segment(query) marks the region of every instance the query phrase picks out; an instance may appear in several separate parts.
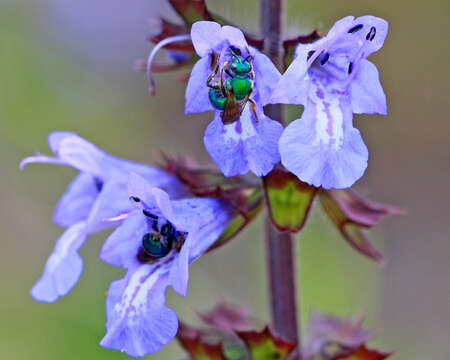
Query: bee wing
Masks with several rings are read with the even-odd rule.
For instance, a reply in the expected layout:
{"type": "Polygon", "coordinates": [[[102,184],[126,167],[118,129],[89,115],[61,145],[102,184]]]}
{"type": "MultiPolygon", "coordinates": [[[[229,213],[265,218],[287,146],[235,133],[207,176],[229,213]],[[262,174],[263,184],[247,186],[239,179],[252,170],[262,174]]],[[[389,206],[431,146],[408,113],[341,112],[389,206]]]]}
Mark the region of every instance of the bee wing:
{"type": "Polygon", "coordinates": [[[221,114],[221,116],[223,124],[230,124],[238,120],[240,117],[243,107],[241,103],[236,101],[236,99],[232,96],[230,97],[229,97],[226,105],[225,108],[221,114]]]}

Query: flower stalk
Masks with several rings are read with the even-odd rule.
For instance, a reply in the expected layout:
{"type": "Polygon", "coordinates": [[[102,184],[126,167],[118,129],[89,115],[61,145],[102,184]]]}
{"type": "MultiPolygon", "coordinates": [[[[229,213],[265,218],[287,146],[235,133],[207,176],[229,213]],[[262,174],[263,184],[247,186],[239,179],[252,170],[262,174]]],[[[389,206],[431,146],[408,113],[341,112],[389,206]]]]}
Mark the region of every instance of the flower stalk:
{"type": "MultiPolygon", "coordinates": [[[[289,232],[279,232],[273,225],[268,215],[265,226],[266,238],[266,257],[268,284],[269,299],[272,327],[276,334],[290,341],[299,341],[297,322],[295,275],[295,248],[294,237],[289,232]]],[[[282,39],[283,15],[284,0],[260,0],[262,34],[265,40],[264,51],[281,72],[283,70],[282,39]]],[[[284,105],[270,105],[265,108],[267,115],[283,124],[285,123],[285,110],[284,105]]]]}

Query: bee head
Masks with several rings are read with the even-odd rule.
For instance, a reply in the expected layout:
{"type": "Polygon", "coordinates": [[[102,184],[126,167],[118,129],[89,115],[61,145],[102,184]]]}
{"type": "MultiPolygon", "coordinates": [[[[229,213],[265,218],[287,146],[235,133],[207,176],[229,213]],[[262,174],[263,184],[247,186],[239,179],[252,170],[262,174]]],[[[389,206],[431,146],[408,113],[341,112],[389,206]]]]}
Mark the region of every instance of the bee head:
{"type": "Polygon", "coordinates": [[[240,56],[235,56],[237,57],[234,57],[232,62],[231,65],[231,69],[235,74],[240,75],[244,75],[250,72],[251,70],[251,66],[249,61],[250,57],[244,58],[240,56]]]}

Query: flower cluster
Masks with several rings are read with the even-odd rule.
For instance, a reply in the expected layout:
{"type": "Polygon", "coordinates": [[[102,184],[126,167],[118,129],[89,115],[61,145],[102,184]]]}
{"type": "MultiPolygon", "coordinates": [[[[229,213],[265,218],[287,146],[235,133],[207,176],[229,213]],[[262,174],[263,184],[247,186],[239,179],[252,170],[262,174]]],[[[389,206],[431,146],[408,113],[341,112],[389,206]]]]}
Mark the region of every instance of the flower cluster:
{"type": "Polygon", "coordinates": [[[56,206],[54,221],[67,229],[59,239],[45,266],[43,274],[31,290],[31,295],[38,301],[53,302],[70,291],[80,277],[83,263],[78,251],[90,233],[112,226],[117,227],[105,243],[99,256],[102,260],[112,265],[124,267],[127,271],[125,278],[112,283],[107,295],[107,332],[101,343],[102,346],[123,351],[133,356],[139,356],[158,351],[175,337],[178,325],[175,313],[164,305],[165,289],[170,286],[183,297],[187,295],[188,265],[202,254],[217,240],[227,227],[232,215],[231,207],[221,200],[210,198],[189,198],[185,187],[175,175],[158,168],[121,159],[109,155],[75,134],[58,132],[49,135],[49,144],[56,157],[37,154],[22,161],[21,167],[34,162],[58,164],[74,167],[80,172],[56,206]]]}
{"type": "MultiPolygon", "coordinates": [[[[208,327],[196,328],[182,323],[177,337],[181,345],[193,359],[201,358],[230,360],[235,359],[286,359],[297,358],[295,355],[296,343],[287,341],[274,335],[269,328],[262,326],[260,321],[251,316],[248,310],[238,306],[224,303],[217,306],[207,313],[199,313],[200,320],[208,327]],[[216,336],[211,336],[212,332],[216,336]]],[[[302,359],[309,360],[336,360],[340,359],[357,360],[384,360],[392,354],[368,348],[367,343],[372,337],[372,332],[363,328],[363,318],[343,318],[317,313],[313,313],[309,321],[304,342],[301,347],[302,359]]]]}
{"type": "Polygon", "coordinates": [[[84,139],[73,133],[63,132],[54,132],[49,135],[48,140],[49,145],[56,157],[39,154],[24,159],[21,163],[21,168],[30,163],[46,163],[64,165],[72,167],[80,172],[69,186],[66,192],[61,198],[56,207],[53,217],[53,222],[67,229],[57,241],[56,245],[45,267],[43,274],[30,293],[37,301],[53,302],[68,293],[76,283],[81,275],[83,263],[78,251],[84,243],[89,234],[117,224],[117,221],[106,220],[115,217],[128,210],[131,209],[127,194],[127,181],[130,171],[139,174],[150,181],[152,185],[163,189],[175,197],[179,196],[184,192],[183,187],[176,177],[158,168],[117,158],[109,155],[84,139]]]}
{"type": "MultiPolygon", "coordinates": [[[[233,176],[252,172],[258,176],[266,176],[279,161],[302,181],[317,187],[330,188],[348,188],[362,176],[367,166],[368,152],[359,131],[352,126],[353,113],[387,113],[386,98],[380,83],[377,68],[365,58],[382,47],[389,26],[385,20],[371,16],[355,17],[349,16],[336,22],[327,35],[311,43],[299,44],[295,51],[295,57],[283,76],[267,57],[254,47],[249,46],[242,31],[232,26],[223,26],[211,21],[200,21],[192,25],[190,36],[195,51],[200,58],[193,67],[187,86],[185,109],[186,114],[210,111],[215,111],[214,119],[207,127],[204,138],[205,147],[225,176],[233,176]],[[305,108],[302,117],[294,121],[284,130],[281,124],[265,115],[263,107],[270,103],[302,104],[305,108]]],[[[164,45],[188,39],[188,35],[177,35],[163,40],[154,50],[149,58],[148,69],[152,69],[152,61],[155,51],[164,45]]]]}
{"type": "MultiPolygon", "coordinates": [[[[46,163],[70,166],[80,171],[57,204],[53,220],[65,229],[48,260],[40,278],[30,292],[37,301],[53,302],[70,291],[80,278],[83,262],[78,252],[90,234],[109,227],[115,228],[104,243],[99,256],[106,263],[124,268],[126,275],[109,286],[106,302],[106,333],[101,342],[102,347],[123,351],[134,358],[157,352],[177,335],[184,346],[195,356],[213,351],[220,358],[226,358],[221,347],[205,345],[201,332],[178,323],[177,314],[165,304],[165,292],[170,285],[180,296],[187,296],[190,264],[204,253],[226,243],[256,217],[265,201],[274,225],[281,231],[298,232],[304,224],[313,200],[319,193],[323,208],[349,243],[360,252],[381,263],[382,258],[359,230],[374,226],[382,216],[400,212],[396,208],[372,203],[347,190],[337,190],[349,187],[362,176],[367,166],[368,152],[357,129],[353,128],[353,113],[387,113],[386,100],[376,67],[365,58],[382,47],[387,34],[388,22],[372,16],[348,17],[338,21],[326,35],[308,43],[296,42],[295,57],[283,75],[261,50],[261,44],[235,27],[214,22],[203,1],[171,1],[185,21],[185,26],[163,22],[163,30],[148,58],[147,69],[151,91],[155,90],[151,71],[177,68],[197,60],[190,73],[185,94],[185,114],[214,111],[214,118],[204,133],[204,145],[221,172],[189,167],[171,159],[160,168],[113,157],[74,133],[56,132],[50,134],[48,141],[54,156],[38,154],[24,159],[20,166],[32,163],[46,163]],[[286,126],[264,114],[264,106],[279,103],[304,105],[303,116],[286,126]],[[154,63],[155,53],[164,47],[175,64],[166,66],[154,63]],[[207,21],[190,21],[187,14],[193,11],[207,21]]],[[[226,308],[204,317],[204,321],[218,330],[238,338],[241,350],[249,354],[258,353],[263,343],[272,358],[283,358],[295,351],[297,343],[283,341],[272,334],[270,330],[243,332],[235,330],[236,325],[253,323],[240,312],[226,308]]],[[[368,335],[359,326],[319,316],[315,318],[304,353],[315,357],[331,341],[341,346],[337,359],[368,351],[364,346],[368,335]],[[355,333],[343,338],[337,335],[349,326],[355,333]]]]}

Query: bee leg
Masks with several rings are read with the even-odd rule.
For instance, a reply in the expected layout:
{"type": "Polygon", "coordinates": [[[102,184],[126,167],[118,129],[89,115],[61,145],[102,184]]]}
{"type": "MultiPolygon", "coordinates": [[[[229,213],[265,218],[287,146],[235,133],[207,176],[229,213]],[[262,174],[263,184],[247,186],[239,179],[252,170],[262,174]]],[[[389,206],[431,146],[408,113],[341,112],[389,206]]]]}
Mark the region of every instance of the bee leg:
{"type": "Polygon", "coordinates": [[[253,91],[253,88],[247,95],[244,99],[243,102],[245,105],[248,101],[250,104],[250,108],[254,116],[257,123],[259,122],[259,120],[256,111],[256,102],[252,99],[250,97],[253,91]]]}
{"type": "Polygon", "coordinates": [[[227,62],[225,62],[224,65],[225,72],[229,77],[233,78],[234,76],[231,71],[230,66],[231,65],[227,62]]]}
{"type": "Polygon", "coordinates": [[[209,75],[207,79],[206,84],[208,87],[215,88],[213,87],[215,86],[210,84],[213,78],[218,74],[219,70],[219,65],[217,64],[215,69],[213,73],[209,75]]]}
{"type": "Polygon", "coordinates": [[[255,78],[255,75],[252,63],[249,61],[250,66],[250,70],[249,75],[252,80],[256,79],[255,78]]]}
{"type": "Polygon", "coordinates": [[[256,111],[256,103],[253,99],[249,98],[248,101],[249,101],[251,110],[254,116],[257,123],[259,122],[259,121],[256,111]]]}
{"type": "Polygon", "coordinates": [[[246,45],[245,49],[247,53],[247,58],[246,56],[245,61],[249,61],[249,58],[251,61],[252,57],[252,54],[251,56],[250,51],[248,47],[246,45]]]}
{"type": "Polygon", "coordinates": [[[220,88],[224,97],[227,97],[227,93],[225,85],[223,79],[223,75],[224,69],[226,69],[228,68],[228,64],[229,63],[225,62],[223,68],[221,69],[220,80],[220,88]]]}
{"type": "Polygon", "coordinates": [[[176,245],[176,248],[177,252],[180,252],[185,240],[183,235],[181,236],[180,237],[176,245]]]}
{"type": "Polygon", "coordinates": [[[213,70],[218,64],[219,54],[213,51],[211,54],[210,69],[213,70]]]}
{"type": "Polygon", "coordinates": [[[208,87],[214,90],[221,90],[220,87],[220,85],[214,84],[209,84],[208,87]]]}

